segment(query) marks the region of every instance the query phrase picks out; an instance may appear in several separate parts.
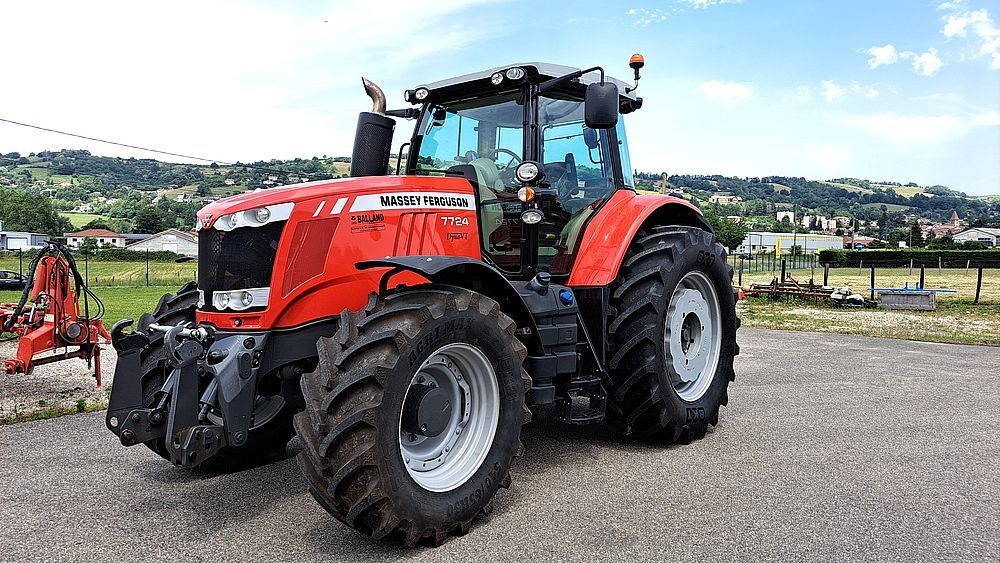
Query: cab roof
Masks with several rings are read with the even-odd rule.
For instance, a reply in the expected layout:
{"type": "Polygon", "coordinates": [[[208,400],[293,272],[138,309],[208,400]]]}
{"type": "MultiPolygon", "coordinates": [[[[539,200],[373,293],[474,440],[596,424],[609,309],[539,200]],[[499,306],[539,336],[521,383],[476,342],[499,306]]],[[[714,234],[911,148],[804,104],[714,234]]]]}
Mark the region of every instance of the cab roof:
{"type": "MultiPolygon", "coordinates": [[[[432,100],[450,100],[475,94],[509,91],[512,84],[520,84],[522,80],[512,81],[505,78],[500,85],[493,85],[489,80],[496,72],[505,72],[512,68],[518,67],[524,70],[528,81],[536,83],[582,70],[576,67],[540,62],[527,62],[507,65],[479,71],[418,86],[416,89],[425,88],[430,92],[428,97],[432,100]]],[[[605,80],[616,84],[621,98],[632,100],[638,99],[634,92],[626,93],[630,85],[605,74],[605,80]]],[[[585,74],[570,84],[577,83],[584,86],[600,81],[600,72],[595,71],[585,74]]]]}

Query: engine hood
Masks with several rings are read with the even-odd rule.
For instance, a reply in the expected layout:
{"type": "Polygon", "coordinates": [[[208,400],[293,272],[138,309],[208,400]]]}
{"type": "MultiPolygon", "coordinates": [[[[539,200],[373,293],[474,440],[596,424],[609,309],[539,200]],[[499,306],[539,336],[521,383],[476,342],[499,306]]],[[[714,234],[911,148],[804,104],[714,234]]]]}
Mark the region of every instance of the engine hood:
{"type": "Polygon", "coordinates": [[[197,213],[199,228],[212,228],[220,217],[253,209],[290,203],[295,204],[330,197],[346,198],[357,195],[385,193],[408,193],[412,191],[444,190],[449,192],[471,194],[471,186],[465,179],[422,176],[368,176],[368,177],[333,179],[285,186],[267,189],[260,189],[233,196],[211,203],[197,213]]]}

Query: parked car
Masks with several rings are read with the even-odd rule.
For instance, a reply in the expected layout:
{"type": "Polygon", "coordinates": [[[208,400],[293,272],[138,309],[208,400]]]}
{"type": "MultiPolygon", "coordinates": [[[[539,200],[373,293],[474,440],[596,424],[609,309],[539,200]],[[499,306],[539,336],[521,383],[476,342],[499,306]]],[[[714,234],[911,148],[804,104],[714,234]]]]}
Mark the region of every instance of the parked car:
{"type": "Polygon", "coordinates": [[[5,270],[0,270],[0,290],[22,290],[26,283],[27,278],[17,272],[5,270]]]}

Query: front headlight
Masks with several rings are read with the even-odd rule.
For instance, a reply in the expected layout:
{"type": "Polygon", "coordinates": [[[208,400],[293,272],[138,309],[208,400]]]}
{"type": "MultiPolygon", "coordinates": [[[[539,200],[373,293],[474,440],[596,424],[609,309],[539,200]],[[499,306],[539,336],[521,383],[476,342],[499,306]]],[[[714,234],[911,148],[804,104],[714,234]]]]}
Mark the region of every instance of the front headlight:
{"type": "Polygon", "coordinates": [[[255,210],[255,217],[258,222],[262,223],[266,223],[272,214],[268,208],[264,207],[265,208],[259,208],[255,210]]]}
{"type": "Polygon", "coordinates": [[[536,163],[532,161],[524,161],[515,168],[515,174],[518,180],[524,183],[531,183],[541,179],[542,175],[541,167],[536,163]]]}

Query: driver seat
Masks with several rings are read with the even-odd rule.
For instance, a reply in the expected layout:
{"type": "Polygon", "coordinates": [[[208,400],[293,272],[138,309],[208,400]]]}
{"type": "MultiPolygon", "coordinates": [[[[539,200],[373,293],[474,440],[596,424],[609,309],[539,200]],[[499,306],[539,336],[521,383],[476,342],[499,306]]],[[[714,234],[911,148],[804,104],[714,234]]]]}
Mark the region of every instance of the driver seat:
{"type": "Polygon", "coordinates": [[[504,186],[499,176],[499,171],[495,163],[489,158],[481,157],[471,160],[468,164],[453,167],[447,171],[445,175],[453,175],[462,176],[469,180],[476,190],[480,205],[477,210],[483,241],[483,247],[493,253],[491,236],[503,223],[503,212],[499,205],[481,206],[482,201],[497,200],[497,191],[503,191],[504,186]],[[474,171],[475,177],[468,173],[470,168],[474,171]]]}

